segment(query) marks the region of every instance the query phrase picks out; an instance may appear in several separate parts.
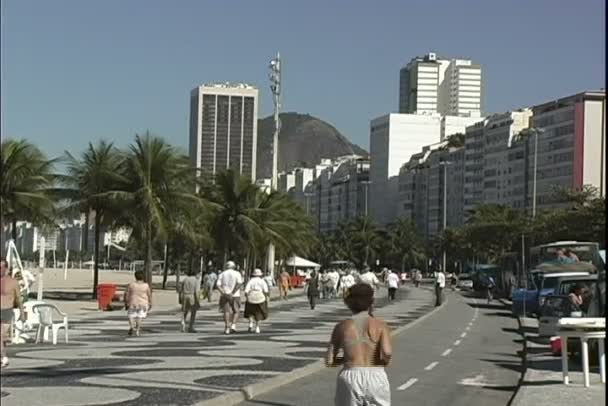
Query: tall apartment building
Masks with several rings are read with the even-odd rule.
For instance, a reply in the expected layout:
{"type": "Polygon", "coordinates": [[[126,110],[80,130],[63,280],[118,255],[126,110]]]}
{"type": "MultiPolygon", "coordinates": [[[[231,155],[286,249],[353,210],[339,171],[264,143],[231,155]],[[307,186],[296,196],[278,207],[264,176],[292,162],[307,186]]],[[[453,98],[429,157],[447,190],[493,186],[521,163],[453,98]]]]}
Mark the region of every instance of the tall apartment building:
{"type": "Polygon", "coordinates": [[[442,201],[443,187],[447,187],[447,226],[464,224],[468,215],[478,204],[499,204],[530,212],[534,201],[534,167],[535,145],[538,143],[536,175],[536,201],[538,210],[548,210],[564,206],[565,202],[559,200],[554,192],[556,186],[580,189],[586,185],[595,186],[605,197],[605,91],[581,93],[524,109],[494,115],[466,128],[464,148],[446,148],[446,141],[427,146],[412,156],[408,163],[402,166],[399,176],[398,214],[414,221],[420,234],[428,238],[441,231],[443,219],[442,201]],[[446,174],[438,163],[446,160],[451,162],[446,174]]]}
{"type": "Polygon", "coordinates": [[[441,142],[424,148],[422,152],[413,156],[407,164],[402,166],[399,176],[399,188],[398,199],[399,205],[398,216],[404,218],[412,220],[419,234],[424,238],[431,238],[443,230],[444,217],[448,228],[462,225],[464,216],[463,195],[464,171],[464,147],[448,147],[446,142],[441,142]],[[443,198],[447,195],[447,201],[443,198]],[[443,166],[447,163],[447,167],[443,166]]]}
{"type": "Polygon", "coordinates": [[[355,155],[337,158],[331,161],[331,165],[327,165],[317,173],[315,179],[309,182],[304,190],[306,212],[315,218],[319,231],[326,232],[335,230],[340,223],[347,222],[354,218],[367,215],[370,194],[369,185],[369,160],[355,155]]]}
{"type": "Polygon", "coordinates": [[[399,112],[406,114],[428,114],[437,113],[451,116],[480,117],[482,110],[482,74],[480,65],[473,64],[471,60],[459,59],[441,59],[434,53],[430,53],[422,57],[415,57],[404,67],[400,71],[399,112]]]}
{"type": "Polygon", "coordinates": [[[398,190],[398,178],[401,167],[410,160],[412,156],[422,150],[424,146],[438,143],[456,133],[464,133],[467,125],[477,121],[482,118],[442,116],[434,112],[433,114],[389,114],[372,120],[370,126],[370,149],[371,165],[370,174],[372,195],[371,206],[371,213],[375,220],[383,224],[387,224],[395,219],[398,209],[396,201],[398,190]]]}
{"type": "MultiPolygon", "coordinates": [[[[580,188],[587,184],[598,188],[602,196],[605,196],[606,142],[605,124],[606,108],[606,98],[605,91],[588,91],[544,103],[533,107],[532,126],[543,130],[538,136],[537,177],[537,209],[545,209],[561,205],[552,192],[555,186],[580,188]]],[[[528,162],[527,166],[529,173],[533,173],[534,136],[528,138],[529,147],[528,162]]],[[[533,178],[531,174],[528,178],[528,208],[532,207],[532,186],[533,178]]]]}
{"type": "Polygon", "coordinates": [[[190,110],[190,139],[189,150],[192,163],[205,174],[215,174],[220,171],[230,168],[254,180],[256,171],[257,130],[258,106],[258,89],[249,85],[243,84],[234,85],[228,84],[210,84],[197,87],[191,91],[190,110]]]}

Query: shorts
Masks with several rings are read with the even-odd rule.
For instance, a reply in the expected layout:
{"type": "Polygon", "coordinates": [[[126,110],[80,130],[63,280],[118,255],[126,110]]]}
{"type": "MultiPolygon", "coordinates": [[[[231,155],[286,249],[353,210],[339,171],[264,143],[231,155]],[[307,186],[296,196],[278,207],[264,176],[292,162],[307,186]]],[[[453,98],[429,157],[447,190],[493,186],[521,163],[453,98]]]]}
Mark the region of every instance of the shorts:
{"type": "Polygon", "coordinates": [[[1,309],[0,312],[0,323],[3,324],[11,324],[14,318],[14,310],[12,309],[1,309]]]}
{"type": "Polygon", "coordinates": [[[357,367],[344,369],[338,374],[335,398],[335,406],[390,406],[391,402],[391,397],[389,381],[385,371],[383,367],[357,367]]]}
{"type": "Polygon", "coordinates": [[[198,298],[194,295],[187,294],[182,296],[181,305],[182,303],[182,310],[183,312],[187,312],[193,310],[198,310],[199,306],[200,306],[199,303],[198,298]]]}
{"type": "Polygon", "coordinates": [[[240,309],[240,297],[236,297],[225,295],[221,295],[219,302],[219,309],[220,313],[239,313],[240,309]]]}
{"type": "Polygon", "coordinates": [[[148,307],[147,305],[145,306],[131,306],[129,307],[127,312],[128,316],[128,318],[145,319],[147,316],[148,307]]]}

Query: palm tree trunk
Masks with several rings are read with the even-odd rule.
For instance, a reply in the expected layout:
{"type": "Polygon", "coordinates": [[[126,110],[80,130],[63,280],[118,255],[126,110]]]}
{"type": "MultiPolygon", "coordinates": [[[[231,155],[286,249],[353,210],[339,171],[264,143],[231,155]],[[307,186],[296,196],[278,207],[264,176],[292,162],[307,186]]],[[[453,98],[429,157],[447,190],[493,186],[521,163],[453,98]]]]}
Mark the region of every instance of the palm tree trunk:
{"type": "Polygon", "coordinates": [[[146,253],[144,266],[145,272],[145,281],[152,286],[152,249],[153,251],[152,242],[152,225],[151,220],[148,220],[146,224],[145,237],[146,241],[146,245],[145,249],[146,253]]]}
{"type": "Polygon", "coordinates": [[[85,220],[83,229],[82,242],[82,251],[86,253],[88,252],[88,245],[89,225],[89,211],[87,210],[85,214],[85,220]]]}
{"type": "Polygon", "coordinates": [[[162,289],[166,289],[166,284],[168,275],[168,271],[171,258],[171,246],[167,243],[166,250],[166,254],[163,272],[163,276],[162,289]]]}
{"type": "Polygon", "coordinates": [[[12,221],[12,230],[11,230],[13,242],[16,244],[17,238],[17,222],[16,218],[13,218],[12,221]]]}
{"type": "Polygon", "coordinates": [[[100,216],[97,210],[95,214],[94,235],[94,265],[93,286],[93,290],[92,295],[93,299],[97,299],[97,287],[99,279],[99,257],[100,223],[100,216]]]}

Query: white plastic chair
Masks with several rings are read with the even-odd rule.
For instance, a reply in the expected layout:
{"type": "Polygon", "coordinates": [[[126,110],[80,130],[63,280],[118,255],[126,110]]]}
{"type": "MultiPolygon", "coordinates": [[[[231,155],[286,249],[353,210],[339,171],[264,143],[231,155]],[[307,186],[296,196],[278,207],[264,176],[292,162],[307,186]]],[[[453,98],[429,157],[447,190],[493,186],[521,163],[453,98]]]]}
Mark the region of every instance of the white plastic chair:
{"type": "Polygon", "coordinates": [[[36,343],[40,342],[40,340],[48,339],[49,328],[52,333],[52,337],[53,345],[56,345],[59,329],[64,328],[65,336],[65,343],[68,343],[68,319],[67,314],[62,312],[54,305],[46,303],[44,304],[38,304],[33,306],[33,311],[39,315],[39,322],[36,337],[36,343]],[[53,323],[53,312],[55,312],[62,317],[62,322],[53,323]]]}
{"type": "Polygon", "coordinates": [[[38,304],[45,304],[41,301],[31,300],[24,303],[23,307],[27,317],[24,323],[20,319],[20,309],[14,309],[14,318],[11,327],[11,336],[13,344],[23,343],[27,342],[30,338],[29,332],[38,326],[39,322],[39,315],[33,311],[33,307],[38,304]]]}

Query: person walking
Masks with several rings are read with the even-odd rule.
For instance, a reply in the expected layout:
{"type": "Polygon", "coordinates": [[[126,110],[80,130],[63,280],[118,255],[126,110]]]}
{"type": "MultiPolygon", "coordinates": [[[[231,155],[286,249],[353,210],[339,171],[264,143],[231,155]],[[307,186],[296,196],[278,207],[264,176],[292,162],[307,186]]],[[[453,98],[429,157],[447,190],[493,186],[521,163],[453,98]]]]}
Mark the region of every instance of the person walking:
{"type": "Polygon", "coordinates": [[[311,310],[314,310],[316,306],[316,303],[320,295],[320,279],[318,273],[314,270],[313,270],[306,284],[305,289],[306,294],[310,305],[311,310]]]}
{"type": "Polygon", "coordinates": [[[415,285],[417,289],[419,287],[422,280],[422,273],[421,271],[416,269],[415,272],[415,285]]]}
{"type": "Polygon", "coordinates": [[[329,274],[328,272],[325,268],[320,275],[321,289],[321,298],[325,300],[329,298],[329,274]]]}
{"type": "Polygon", "coordinates": [[[204,276],[203,281],[203,293],[208,302],[212,302],[213,292],[215,288],[218,276],[215,271],[211,270],[204,276]]]}
{"type": "Polygon", "coordinates": [[[182,325],[182,332],[186,332],[186,322],[188,315],[190,316],[187,331],[191,333],[195,333],[194,325],[197,311],[200,307],[200,287],[199,280],[196,276],[196,272],[192,269],[190,269],[187,276],[181,282],[179,291],[182,314],[181,327],[182,325]]]}
{"type": "Polygon", "coordinates": [[[494,293],[494,291],[496,287],[496,283],[493,276],[489,275],[486,279],[486,291],[487,303],[490,304],[493,299],[494,293]]]}
{"type": "Polygon", "coordinates": [[[1,356],[0,366],[3,368],[9,364],[9,360],[7,356],[6,347],[7,335],[14,318],[14,309],[18,308],[21,322],[25,322],[26,319],[20,292],[18,281],[11,276],[9,272],[8,263],[5,259],[0,259],[0,358],[1,356]]]}
{"type": "Polygon", "coordinates": [[[443,291],[445,287],[446,279],[445,275],[442,269],[440,269],[437,273],[436,279],[435,282],[435,287],[436,301],[435,306],[439,306],[442,304],[443,298],[443,291]]]}
{"type": "Polygon", "coordinates": [[[220,312],[223,314],[225,325],[225,334],[227,335],[236,332],[236,323],[238,320],[240,309],[240,292],[243,282],[242,274],[236,270],[236,264],[232,261],[228,261],[226,264],[226,269],[218,276],[217,287],[220,294],[219,303],[220,312]]]}
{"type": "Polygon", "coordinates": [[[152,294],[151,289],[148,283],[144,282],[144,272],[139,270],[134,272],[135,282],[132,282],[128,285],[124,295],[125,307],[126,308],[129,322],[129,327],[128,335],[131,336],[134,334],[139,337],[143,323],[143,321],[152,307],[152,294]]]}
{"type": "Polygon", "coordinates": [[[400,279],[398,275],[390,270],[389,269],[389,273],[387,277],[388,295],[390,301],[394,301],[396,297],[396,292],[399,286],[400,279]]]}
{"type": "Polygon", "coordinates": [[[272,289],[273,286],[275,286],[275,284],[271,274],[269,273],[271,272],[267,272],[263,279],[266,283],[267,284],[269,289],[272,289]]]}
{"type": "Polygon", "coordinates": [[[285,270],[283,270],[280,275],[279,278],[279,284],[280,296],[283,300],[287,300],[288,292],[290,289],[290,277],[289,273],[285,270]]]}
{"type": "Polygon", "coordinates": [[[346,271],[346,273],[342,278],[341,282],[342,296],[344,298],[346,298],[348,294],[348,290],[353,286],[355,285],[355,280],[354,276],[352,272],[346,271]]]}
{"type": "Polygon", "coordinates": [[[253,272],[251,278],[247,283],[244,290],[246,301],[244,315],[245,318],[249,319],[249,332],[254,331],[254,319],[255,321],[255,333],[260,334],[260,325],[261,321],[266,320],[268,316],[268,308],[269,288],[266,282],[262,278],[263,274],[261,270],[256,268],[253,272]]]}
{"type": "Polygon", "coordinates": [[[325,359],[326,367],[336,367],[341,365],[342,369],[338,375],[334,402],[335,406],[363,406],[367,405],[390,406],[391,402],[390,386],[385,369],[390,363],[392,356],[392,342],[390,329],[384,321],[373,317],[368,314],[374,299],[374,290],[369,284],[359,283],[351,288],[345,303],[352,313],[352,317],[337,324],[333,330],[328,347],[325,359]],[[337,357],[341,350],[344,354],[342,358],[337,357]]]}
{"type": "MultiPolygon", "coordinates": [[[[375,293],[375,289],[381,285],[379,280],[375,273],[371,271],[371,268],[367,265],[364,269],[364,273],[360,275],[359,280],[360,283],[366,284],[370,286],[375,293]]],[[[369,308],[369,315],[373,317],[373,303],[369,308]]]]}
{"type": "Polygon", "coordinates": [[[340,278],[340,276],[336,269],[331,269],[329,273],[328,271],[327,277],[328,279],[327,283],[328,289],[328,296],[331,300],[337,298],[337,290],[340,278]]]}

